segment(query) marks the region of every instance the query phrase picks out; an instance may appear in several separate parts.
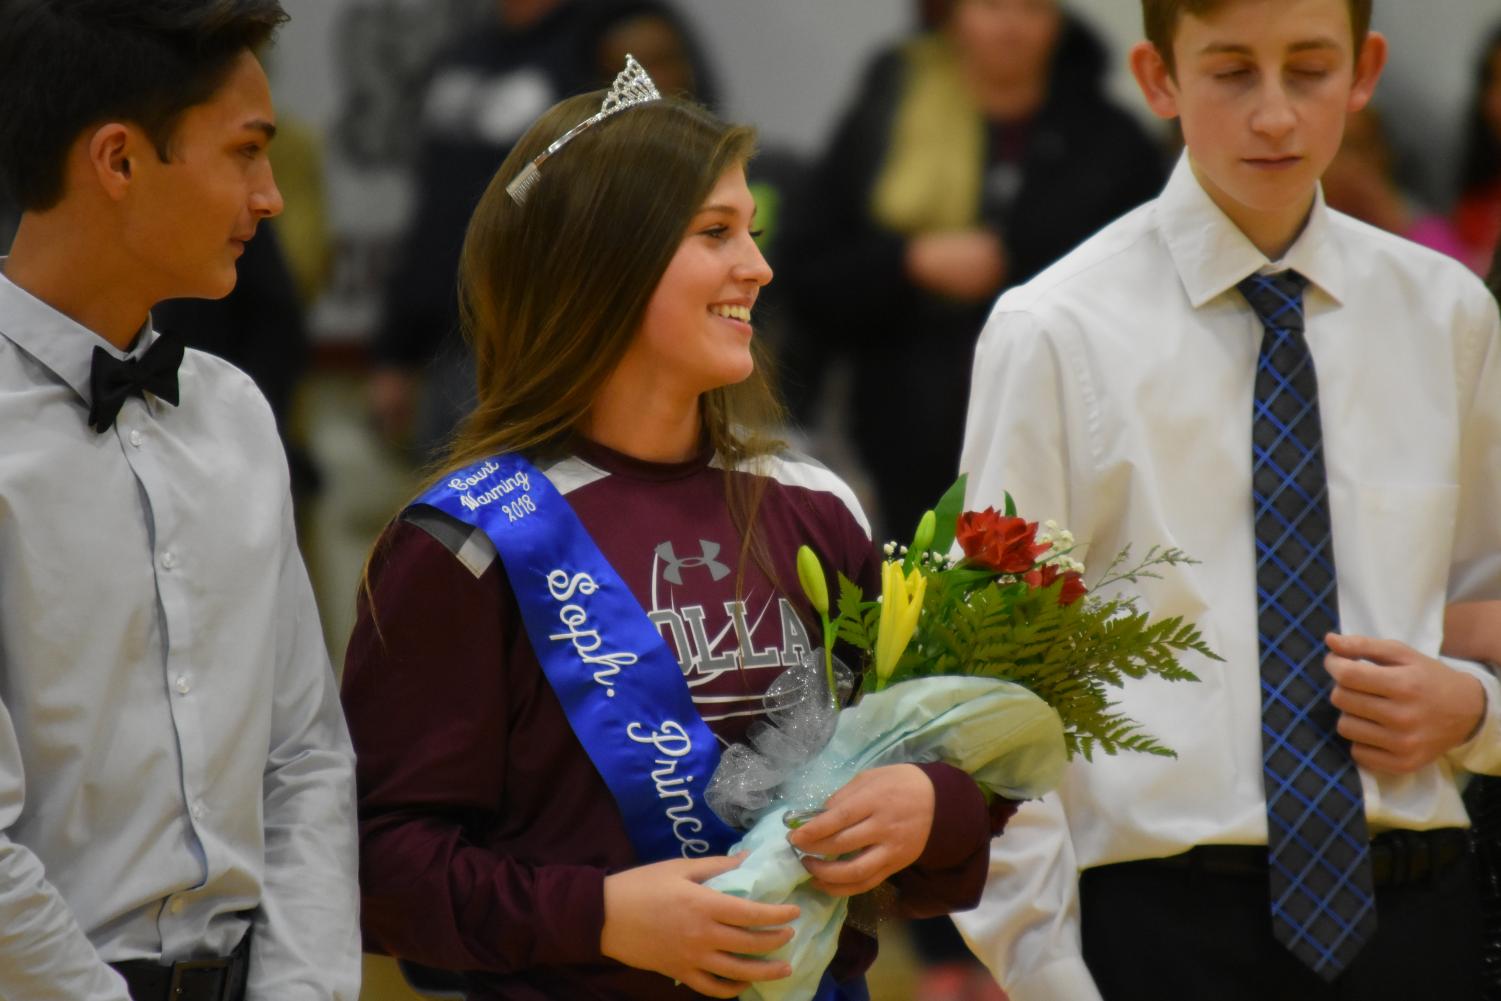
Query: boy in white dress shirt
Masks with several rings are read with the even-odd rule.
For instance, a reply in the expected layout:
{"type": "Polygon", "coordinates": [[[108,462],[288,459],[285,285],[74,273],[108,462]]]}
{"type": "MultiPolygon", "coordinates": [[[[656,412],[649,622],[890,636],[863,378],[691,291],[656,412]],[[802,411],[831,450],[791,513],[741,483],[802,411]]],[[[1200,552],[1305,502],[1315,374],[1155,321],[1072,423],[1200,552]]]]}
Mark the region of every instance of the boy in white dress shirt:
{"type": "Polygon", "coordinates": [[[1058,794],[1025,806],[993,847],[992,877],[980,909],[954,920],[1016,1001],[1478,998],[1478,923],[1456,775],[1501,770],[1501,686],[1484,665],[1440,656],[1446,602],[1501,598],[1501,318],[1482,284],[1458,264],[1326,209],[1317,182],[1339,145],[1346,116],[1368,102],[1386,59],[1385,39],[1369,31],[1371,0],[1142,0],[1148,39],[1131,52],[1132,69],[1154,113],[1181,121],[1187,150],[1160,198],[1113,224],[995,307],[977,347],[963,460],[972,507],[995,503],[1007,489],[1027,514],[1068,524],[1098,568],[1126,544],[1179,546],[1200,561],[1142,585],[1153,612],[1194,618],[1225,662],[1195,661],[1198,685],[1128,684],[1120,708],[1177,751],[1176,760],[1129,754],[1073,763],[1058,794]]]}
{"type": "Polygon", "coordinates": [[[355,1001],[360,990],[352,751],[292,523],[287,467],[269,406],[244,373],[152,330],[148,311],[166,297],[223,297],[236,284],[236,262],[259,225],[282,209],[266,154],[275,126],[267,78],[252,53],[286,17],[277,0],[0,0],[0,181],[24,210],[9,259],[0,259],[0,922],[0,998],[35,1001],[355,1001]]]}

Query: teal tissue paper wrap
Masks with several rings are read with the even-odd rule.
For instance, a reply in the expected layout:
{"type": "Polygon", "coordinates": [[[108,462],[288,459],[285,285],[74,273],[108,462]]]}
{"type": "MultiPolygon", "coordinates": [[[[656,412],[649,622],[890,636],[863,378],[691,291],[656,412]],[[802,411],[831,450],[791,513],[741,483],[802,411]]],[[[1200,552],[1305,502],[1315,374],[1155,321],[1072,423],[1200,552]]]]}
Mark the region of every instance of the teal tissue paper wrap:
{"type": "Polygon", "coordinates": [[[772,803],[731,851],[749,853],[740,866],[707,882],[712,889],[768,903],[793,903],[801,909],[793,940],[767,957],[786,960],[794,972],[786,979],[756,983],[740,996],[747,1001],[803,1001],[812,997],[835,952],[849,903],[810,886],[811,877],[788,842],[783,818],[789,809],[820,803],[862,770],[893,764],[943,761],[966,772],[986,791],[1017,800],[1036,798],[1057,786],[1067,759],[1062,724],[1055,711],[1025,688],[997,679],[970,677],[929,677],[907,681],[863,697],[857,705],[841,711],[829,743],[784,783],[779,801],[772,803]]]}

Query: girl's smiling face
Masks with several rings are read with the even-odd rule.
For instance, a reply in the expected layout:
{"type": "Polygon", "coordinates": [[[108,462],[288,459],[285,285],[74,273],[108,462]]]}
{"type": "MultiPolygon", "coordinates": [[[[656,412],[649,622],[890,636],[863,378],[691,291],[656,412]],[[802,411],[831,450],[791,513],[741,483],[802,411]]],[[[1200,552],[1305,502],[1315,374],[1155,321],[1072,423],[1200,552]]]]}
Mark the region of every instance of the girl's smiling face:
{"type": "Polygon", "coordinates": [[[660,387],[677,395],[693,396],[744,380],[753,372],[751,312],[761,287],[770,282],[773,273],[756,244],[752,229],[755,205],[740,164],[722,174],[694,218],[647,305],[640,330],[622,363],[642,365],[654,373],[660,387]]]}

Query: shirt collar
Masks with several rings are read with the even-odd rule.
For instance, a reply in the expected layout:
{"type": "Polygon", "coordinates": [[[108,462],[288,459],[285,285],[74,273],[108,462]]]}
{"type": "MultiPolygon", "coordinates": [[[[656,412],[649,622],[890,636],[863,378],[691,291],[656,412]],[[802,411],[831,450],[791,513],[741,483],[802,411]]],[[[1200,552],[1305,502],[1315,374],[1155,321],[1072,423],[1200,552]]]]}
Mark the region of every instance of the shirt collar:
{"type": "MultiPolygon", "coordinates": [[[[90,377],[94,349],[99,346],[117,358],[139,358],[156,338],[149,321],[135,337],[130,350],[124,352],[15,284],[0,271],[0,335],[47,368],[73,389],[87,405],[91,400],[90,377]]],[[[0,269],[6,259],[0,256],[0,269]]]]}
{"type": "Polygon", "coordinates": [[[1330,214],[1321,187],[1317,189],[1309,220],[1296,241],[1280,261],[1271,262],[1215,204],[1197,180],[1185,150],[1157,202],[1157,224],[1190,301],[1196,309],[1234,287],[1247,276],[1260,271],[1294,269],[1338,303],[1344,301],[1345,271],[1331,228],[1330,214]]]}

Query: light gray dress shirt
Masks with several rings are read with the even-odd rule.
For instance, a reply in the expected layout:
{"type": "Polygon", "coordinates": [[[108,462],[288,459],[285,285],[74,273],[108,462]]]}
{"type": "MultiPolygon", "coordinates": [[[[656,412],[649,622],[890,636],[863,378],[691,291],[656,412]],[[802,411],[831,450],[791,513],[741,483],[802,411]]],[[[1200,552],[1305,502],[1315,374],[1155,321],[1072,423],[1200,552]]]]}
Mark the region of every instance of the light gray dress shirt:
{"type": "MultiPolygon", "coordinates": [[[[1194,619],[1225,663],[1190,658],[1200,683],[1127,682],[1119,708],[1178,753],[1177,759],[1126,753],[1071,763],[1058,793],[1024,805],[992,847],[991,876],[980,908],[953,918],[1016,1001],[1088,1001],[1099,996],[1079,953],[1078,869],[1180,853],[1197,844],[1266,844],[1254,533],[1250,487],[1252,400],[1262,325],[1235,287],[1240,280],[1272,265],[1206,195],[1184,156],[1161,197],[1112,224],[1037,278],[1002,297],[978,341],[962,465],[969,474],[969,508],[997,505],[1007,489],[1028,518],[1054,518],[1073,530],[1095,575],[1122,546],[1179,546],[1202,562],[1170,570],[1136,587],[1154,614],[1194,619]]],[[[1319,196],[1303,232],[1277,267],[1304,274],[1307,338],[1317,369],[1343,632],[1402,641],[1426,655],[1439,654],[1446,601],[1501,599],[1501,320],[1495,302],[1474,274],[1450,259],[1328,209],[1319,196]]],[[[1481,680],[1488,706],[1474,738],[1409,776],[1360,772],[1371,831],[1467,826],[1455,776],[1464,771],[1501,773],[1501,683],[1479,664],[1445,662],[1481,680]]]]}
{"type": "MultiPolygon", "coordinates": [[[[113,427],[100,435],[87,426],[91,354],[102,340],[0,276],[0,998],[39,1001],[128,1001],[123,982],[105,963],[142,958],[167,962],[228,953],[253,926],[248,997],[254,1001],[355,1001],[360,983],[352,754],[306,573],[295,543],[285,460],[270,410],[248,377],[219,358],[189,349],[179,371],[181,406],[131,396],[113,427]]],[[[139,354],[156,336],[146,330],[134,346],[139,354]]]]}

